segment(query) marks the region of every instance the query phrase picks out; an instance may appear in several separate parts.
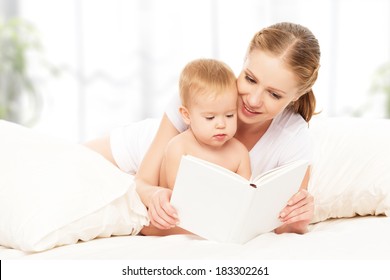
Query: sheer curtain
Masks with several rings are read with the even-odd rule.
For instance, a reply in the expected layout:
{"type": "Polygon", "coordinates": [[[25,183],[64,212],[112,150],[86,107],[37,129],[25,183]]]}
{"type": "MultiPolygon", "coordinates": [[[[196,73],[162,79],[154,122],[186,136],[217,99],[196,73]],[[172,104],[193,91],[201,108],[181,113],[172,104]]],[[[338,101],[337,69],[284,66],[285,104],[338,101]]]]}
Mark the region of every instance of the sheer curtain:
{"type": "Polygon", "coordinates": [[[140,0],[56,0],[19,0],[19,15],[32,22],[40,32],[46,58],[60,69],[60,76],[54,77],[36,74],[38,83],[45,100],[44,111],[36,127],[58,136],[78,141],[98,137],[108,132],[115,126],[149,117],[160,117],[171,95],[177,94],[177,80],[182,67],[190,60],[201,57],[212,57],[224,60],[239,74],[247,45],[253,34],[261,28],[278,21],[293,21],[309,27],[318,38],[322,49],[322,59],[319,79],[314,89],[318,100],[318,109],[328,116],[355,115],[381,117],[383,108],[380,99],[372,101],[369,91],[375,69],[390,59],[390,0],[295,0],[140,0]]]}

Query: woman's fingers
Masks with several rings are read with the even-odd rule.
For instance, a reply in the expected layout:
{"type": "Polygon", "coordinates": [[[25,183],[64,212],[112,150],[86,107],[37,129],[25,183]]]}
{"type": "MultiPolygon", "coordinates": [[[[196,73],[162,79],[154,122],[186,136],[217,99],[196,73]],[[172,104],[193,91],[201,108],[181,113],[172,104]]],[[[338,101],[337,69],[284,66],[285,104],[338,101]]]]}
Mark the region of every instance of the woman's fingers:
{"type": "Polygon", "coordinates": [[[177,213],[174,207],[169,202],[171,194],[171,190],[167,189],[162,189],[157,192],[153,196],[150,204],[149,205],[149,215],[152,225],[160,229],[168,229],[176,226],[178,222],[177,213]]]}
{"type": "Polygon", "coordinates": [[[294,205],[298,202],[303,200],[309,196],[311,196],[307,190],[303,189],[302,189],[292,196],[292,198],[288,201],[287,205],[290,206],[294,205]]]}
{"type": "Polygon", "coordinates": [[[312,196],[305,190],[301,190],[291,198],[287,206],[281,211],[280,216],[280,221],[285,222],[291,223],[299,221],[310,221],[314,213],[314,200],[312,196]]]}
{"type": "Polygon", "coordinates": [[[167,229],[171,228],[170,224],[163,218],[159,216],[155,207],[153,206],[151,206],[148,211],[150,219],[151,224],[157,228],[160,229],[167,229]]]}
{"type": "Polygon", "coordinates": [[[299,212],[295,211],[292,212],[285,218],[283,220],[284,223],[289,224],[297,222],[307,221],[309,223],[312,217],[312,215],[310,210],[305,211],[304,209],[299,209],[299,212]]]}

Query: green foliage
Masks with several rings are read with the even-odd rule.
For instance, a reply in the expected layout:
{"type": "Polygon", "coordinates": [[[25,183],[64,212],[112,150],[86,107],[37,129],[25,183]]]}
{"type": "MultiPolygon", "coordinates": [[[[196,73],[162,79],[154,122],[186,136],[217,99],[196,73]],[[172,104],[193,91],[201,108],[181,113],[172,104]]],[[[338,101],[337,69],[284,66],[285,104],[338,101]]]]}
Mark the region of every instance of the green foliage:
{"type": "Polygon", "coordinates": [[[29,72],[31,58],[34,54],[38,54],[42,51],[39,35],[36,30],[32,25],[21,19],[17,18],[13,18],[6,21],[0,21],[0,119],[4,119],[25,124],[31,124],[35,121],[39,114],[41,106],[41,98],[37,91],[32,77],[29,72]]]}
{"type": "Polygon", "coordinates": [[[385,64],[384,64],[378,68],[374,75],[373,81],[372,83],[371,92],[375,94],[384,94],[385,96],[385,107],[386,117],[390,119],[390,62],[385,64]]]}

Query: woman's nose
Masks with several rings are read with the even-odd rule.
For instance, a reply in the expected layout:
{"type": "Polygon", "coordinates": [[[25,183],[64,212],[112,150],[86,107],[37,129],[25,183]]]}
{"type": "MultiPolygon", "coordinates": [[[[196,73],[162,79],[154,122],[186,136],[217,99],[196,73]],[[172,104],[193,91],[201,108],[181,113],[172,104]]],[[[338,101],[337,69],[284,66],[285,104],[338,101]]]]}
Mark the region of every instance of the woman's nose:
{"type": "Polygon", "coordinates": [[[260,107],[263,101],[264,93],[264,89],[260,88],[258,88],[258,89],[251,92],[247,95],[247,102],[249,106],[254,107],[260,107]]]}

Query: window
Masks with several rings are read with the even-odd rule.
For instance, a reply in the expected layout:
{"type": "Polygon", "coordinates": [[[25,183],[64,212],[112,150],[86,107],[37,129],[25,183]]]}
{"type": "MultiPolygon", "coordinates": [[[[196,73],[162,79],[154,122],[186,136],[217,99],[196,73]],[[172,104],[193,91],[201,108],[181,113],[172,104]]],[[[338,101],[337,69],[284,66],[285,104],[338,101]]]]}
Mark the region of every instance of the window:
{"type": "Polygon", "coordinates": [[[149,117],[160,117],[170,96],[177,93],[177,82],[180,71],[189,60],[201,57],[213,57],[225,60],[238,75],[248,41],[258,29],[278,21],[293,21],[308,26],[319,39],[322,50],[322,59],[319,79],[314,89],[318,100],[318,107],[324,115],[335,116],[346,115],[381,116],[382,103],[371,103],[370,86],[375,69],[390,59],[390,0],[334,0],[328,1],[290,0],[186,0],[139,0],[129,1],[121,0],[81,1],[19,0],[19,15],[34,23],[41,34],[47,59],[61,69],[61,75],[55,78],[37,77],[45,100],[45,107],[38,128],[49,130],[54,134],[79,141],[97,137],[108,132],[115,126],[149,117]]]}

